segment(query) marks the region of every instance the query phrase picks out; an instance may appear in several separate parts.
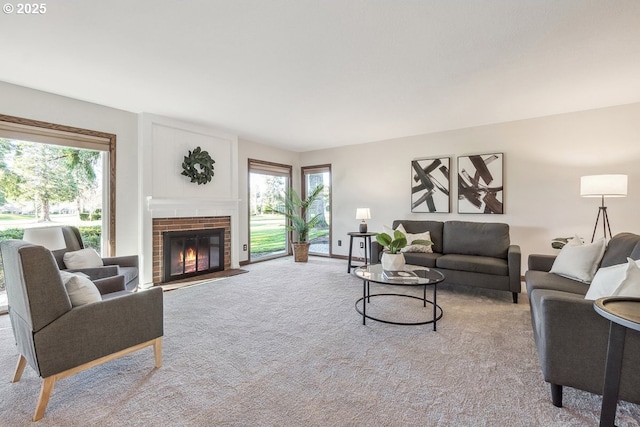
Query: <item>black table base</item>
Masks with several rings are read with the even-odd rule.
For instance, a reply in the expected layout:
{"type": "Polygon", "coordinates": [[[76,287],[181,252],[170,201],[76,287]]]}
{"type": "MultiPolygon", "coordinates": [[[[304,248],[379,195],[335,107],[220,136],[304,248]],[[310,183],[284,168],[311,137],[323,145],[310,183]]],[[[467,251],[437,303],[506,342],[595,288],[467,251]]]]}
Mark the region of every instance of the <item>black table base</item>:
{"type": "Polygon", "coordinates": [[[433,301],[426,299],[426,285],[423,286],[423,296],[421,297],[410,295],[395,293],[369,294],[369,281],[363,281],[363,297],[359,299],[355,302],[355,308],[358,313],[362,315],[363,325],[366,325],[366,318],[384,323],[395,325],[402,325],[413,326],[418,325],[433,324],[433,330],[437,331],[437,321],[443,317],[443,309],[436,303],[437,291],[437,286],[433,284],[433,301]],[[401,322],[379,318],[366,314],[366,304],[374,297],[397,297],[415,299],[422,301],[425,309],[429,303],[433,309],[431,318],[425,321],[415,322],[401,322]],[[359,305],[362,301],[362,309],[360,309],[359,305]]]}

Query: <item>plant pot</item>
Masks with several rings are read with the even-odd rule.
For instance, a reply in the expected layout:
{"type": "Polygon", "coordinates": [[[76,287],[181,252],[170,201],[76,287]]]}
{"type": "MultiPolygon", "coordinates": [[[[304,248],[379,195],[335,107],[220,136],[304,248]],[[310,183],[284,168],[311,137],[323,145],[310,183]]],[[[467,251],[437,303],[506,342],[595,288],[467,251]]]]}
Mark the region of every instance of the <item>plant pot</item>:
{"type": "Polygon", "coordinates": [[[384,270],[391,271],[403,271],[405,266],[405,259],[403,253],[393,254],[386,252],[382,254],[381,263],[384,270]]]}
{"type": "Polygon", "coordinates": [[[309,242],[301,243],[297,242],[292,243],[294,258],[294,262],[308,262],[309,242]]]}

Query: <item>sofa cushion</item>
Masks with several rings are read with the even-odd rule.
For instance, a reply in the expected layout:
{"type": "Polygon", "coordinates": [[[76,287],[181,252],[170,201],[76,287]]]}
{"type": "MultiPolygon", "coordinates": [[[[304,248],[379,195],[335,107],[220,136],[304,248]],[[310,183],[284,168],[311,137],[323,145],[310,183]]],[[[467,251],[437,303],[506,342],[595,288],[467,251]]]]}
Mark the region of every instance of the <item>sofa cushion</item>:
{"type": "Polygon", "coordinates": [[[550,272],[561,276],[587,283],[592,281],[604,254],[606,242],[604,238],[596,240],[594,243],[572,246],[573,245],[565,245],[556,258],[550,272]]]}
{"type": "Polygon", "coordinates": [[[528,270],[525,274],[525,278],[527,293],[531,295],[534,290],[541,289],[556,290],[576,294],[583,296],[587,293],[589,286],[586,284],[547,272],[535,270],[528,270]]]}
{"type": "Polygon", "coordinates": [[[393,229],[395,229],[401,224],[402,224],[407,233],[415,234],[429,231],[431,239],[429,239],[433,242],[432,251],[436,253],[443,253],[443,231],[444,223],[439,221],[429,221],[407,220],[395,220],[392,225],[393,229]]]}
{"type": "Polygon", "coordinates": [[[509,229],[508,224],[500,223],[482,223],[462,221],[449,221],[444,224],[443,233],[444,240],[442,254],[449,254],[474,255],[489,257],[506,259],[510,244],[509,229]]]}
{"type": "Polygon", "coordinates": [[[640,258],[640,248],[634,255],[636,256],[631,256],[634,251],[640,243],[640,236],[632,233],[619,233],[610,240],[600,266],[603,267],[608,267],[614,265],[624,264],[630,256],[634,259],[640,258]]]}
{"type": "Polygon", "coordinates": [[[118,272],[120,275],[124,275],[125,279],[125,284],[128,284],[133,281],[137,277],[139,272],[137,267],[126,267],[118,266],[118,272]]]}
{"type": "Polygon", "coordinates": [[[508,276],[508,264],[506,260],[498,258],[469,255],[445,254],[436,259],[436,267],[444,269],[464,271],[478,273],[490,274],[504,276],[508,276]]]}
{"type": "Polygon", "coordinates": [[[436,253],[426,253],[412,252],[404,253],[406,264],[415,265],[432,268],[436,267],[436,260],[443,255],[442,254],[436,253]]]}

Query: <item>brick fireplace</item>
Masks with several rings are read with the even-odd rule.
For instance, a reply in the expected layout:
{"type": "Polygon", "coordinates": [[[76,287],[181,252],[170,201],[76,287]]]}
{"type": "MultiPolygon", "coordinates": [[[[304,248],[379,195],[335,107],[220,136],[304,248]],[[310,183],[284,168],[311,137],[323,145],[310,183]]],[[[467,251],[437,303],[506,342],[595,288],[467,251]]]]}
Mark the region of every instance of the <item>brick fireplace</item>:
{"type": "Polygon", "coordinates": [[[165,232],[174,232],[198,230],[207,230],[224,229],[224,270],[231,269],[231,218],[228,216],[216,216],[212,217],[184,217],[162,218],[153,218],[152,223],[153,255],[153,283],[158,284],[164,282],[163,271],[164,258],[163,243],[163,236],[165,232]]]}

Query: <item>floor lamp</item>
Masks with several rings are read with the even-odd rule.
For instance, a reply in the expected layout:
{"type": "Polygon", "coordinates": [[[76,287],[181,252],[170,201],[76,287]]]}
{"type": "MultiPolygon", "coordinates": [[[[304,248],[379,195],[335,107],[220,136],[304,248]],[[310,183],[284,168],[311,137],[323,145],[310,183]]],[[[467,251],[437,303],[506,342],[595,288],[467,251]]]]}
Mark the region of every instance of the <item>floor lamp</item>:
{"type": "Polygon", "coordinates": [[[626,197],[627,193],[627,187],[628,179],[627,175],[617,174],[610,175],[593,175],[581,177],[580,194],[583,197],[601,197],[601,203],[592,236],[591,242],[593,242],[601,215],[603,219],[603,229],[605,240],[607,237],[607,230],[610,238],[612,236],[607,211],[605,204],[605,197],[626,197]]]}

